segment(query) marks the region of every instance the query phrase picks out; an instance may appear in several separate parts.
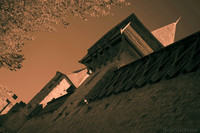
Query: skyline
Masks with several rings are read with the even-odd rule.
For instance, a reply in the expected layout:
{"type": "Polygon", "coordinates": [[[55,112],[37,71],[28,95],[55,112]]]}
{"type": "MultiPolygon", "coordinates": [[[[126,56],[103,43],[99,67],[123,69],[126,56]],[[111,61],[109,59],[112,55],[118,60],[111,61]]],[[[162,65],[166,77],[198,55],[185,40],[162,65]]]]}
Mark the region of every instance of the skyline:
{"type": "Polygon", "coordinates": [[[17,71],[18,72],[14,72],[1,68],[0,71],[0,81],[4,82],[8,86],[9,90],[13,91],[20,99],[27,103],[30,99],[46,85],[56,73],[58,71],[59,71],[65,74],[69,74],[74,71],[83,68],[84,66],[77,62],[87,54],[87,49],[93,45],[97,41],[107,32],[113,27],[121,21],[132,13],[134,13],[147,28],[151,31],[159,28],[174,22],[181,16],[181,20],[178,22],[176,32],[175,41],[179,40],[200,30],[200,13],[198,13],[198,6],[200,3],[198,0],[193,0],[189,2],[183,0],[171,1],[173,0],[158,1],[152,0],[151,3],[146,0],[140,1],[134,0],[130,6],[119,8],[115,7],[111,10],[114,14],[113,16],[93,18],[86,22],[76,17],[71,19],[69,29],[62,28],[62,25],[58,26],[58,30],[53,33],[46,33],[42,32],[34,41],[29,42],[24,46],[23,51],[26,59],[23,63],[24,67],[17,71]]]}

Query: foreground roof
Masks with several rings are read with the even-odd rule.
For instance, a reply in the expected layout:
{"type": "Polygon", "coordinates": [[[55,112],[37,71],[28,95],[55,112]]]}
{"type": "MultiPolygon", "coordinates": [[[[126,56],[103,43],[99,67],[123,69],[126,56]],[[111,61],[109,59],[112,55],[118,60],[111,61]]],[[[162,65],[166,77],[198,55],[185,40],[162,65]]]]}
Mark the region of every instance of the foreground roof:
{"type": "Polygon", "coordinates": [[[104,78],[104,83],[100,86],[95,88],[86,95],[85,99],[89,102],[106,97],[110,96],[112,94],[117,94],[128,91],[134,88],[139,88],[149,83],[155,83],[159,81],[164,78],[169,79],[173,78],[182,73],[186,73],[194,71],[200,69],[200,31],[168,46],[158,51],[144,57],[127,65],[116,70],[108,75],[106,80],[104,78]]]}

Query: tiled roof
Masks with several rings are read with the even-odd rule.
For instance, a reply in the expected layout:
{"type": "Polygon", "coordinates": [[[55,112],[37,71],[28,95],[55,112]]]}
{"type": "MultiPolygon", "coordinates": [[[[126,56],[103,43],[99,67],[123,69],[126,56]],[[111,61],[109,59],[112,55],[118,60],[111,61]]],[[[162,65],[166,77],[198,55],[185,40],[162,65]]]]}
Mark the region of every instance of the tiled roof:
{"type": "Polygon", "coordinates": [[[148,55],[121,68],[116,70],[110,75],[108,79],[106,79],[102,87],[96,88],[89,92],[85,97],[89,102],[106,97],[110,96],[112,94],[118,94],[122,92],[130,90],[130,89],[142,87],[148,83],[155,83],[164,78],[169,79],[174,77],[182,73],[187,73],[196,70],[200,68],[200,32],[196,33],[183,39],[158,51],[148,55]]]}

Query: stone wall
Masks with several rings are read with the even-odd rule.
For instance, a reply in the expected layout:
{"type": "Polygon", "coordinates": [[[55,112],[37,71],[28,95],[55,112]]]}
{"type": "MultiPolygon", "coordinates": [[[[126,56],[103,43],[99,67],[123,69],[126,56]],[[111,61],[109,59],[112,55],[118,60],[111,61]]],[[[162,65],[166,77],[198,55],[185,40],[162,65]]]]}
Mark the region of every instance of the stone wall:
{"type": "Polygon", "coordinates": [[[65,104],[65,108],[62,109],[62,114],[58,117],[58,113],[48,114],[30,119],[19,131],[19,133],[30,132],[36,133],[49,132],[68,132],[73,133],[82,132],[93,132],[98,133],[106,132],[104,133],[121,132],[125,133],[136,132],[148,132],[152,133],[157,132],[199,132],[200,114],[200,71],[198,71],[178,76],[178,77],[168,80],[163,80],[156,84],[149,84],[141,88],[137,89],[131,89],[130,91],[111,96],[82,106],[74,106],[73,110],[70,110],[70,106],[65,104]]]}

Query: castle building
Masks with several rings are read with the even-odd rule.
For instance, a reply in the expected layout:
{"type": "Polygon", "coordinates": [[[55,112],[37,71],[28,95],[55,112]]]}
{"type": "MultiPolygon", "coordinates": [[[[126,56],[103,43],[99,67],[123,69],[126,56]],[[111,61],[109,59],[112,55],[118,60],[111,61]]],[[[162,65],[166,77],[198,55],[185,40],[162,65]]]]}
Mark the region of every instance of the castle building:
{"type": "Polygon", "coordinates": [[[47,84],[26,106],[23,111],[27,114],[18,112],[21,116],[17,114],[5,122],[4,126],[11,131],[23,132],[42,132],[46,131],[61,132],[65,132],[69,131],[76,132],[93,132],[97,130],[100,132],[112,132],[137,131],[141,131],[146,128],[146,132],[152,130],[152,132],[163,132],[155,128],[155,125],[162,129],[164,126],[173,128],[182,125],[188,125],[189,129],[199,126],[199,120],[195,117],[199,117],[199,107],[197,106],[199,102],[199,88],[200,50],[200,31],[174,43],[174,40],[177,21],[152,32],[147,29],[134,14],[132,14],[116,26],[107,33],[88,50],[88,52],[79,62],[85,65],[87,69],[82,69],[73,73],[68,75],[58,72],[47,84]],[[190,110],[195,108],[196,115],[190,110]],[[12,120],[18,120],[18,125],[12,120]],[[107,127],[102,124],[98,123],[106,123],[107,127]]]}
{"type": "MultiPolygon", "coordinates": [[[[45,86],[27,105],[24,110],[28,115],[41,105],[43,109],[50,101],[57,99],[65,95],[68,95],[74,92],[76,88],[78,88],[89,76],[88,74],[94,73],[99,71],[106,67],[106,68],[113,67],[118,69],[132,62],[152,53],[174,42],[176,28],[177,22],[178,24],[179,19],[175,22],[171,24],[165,26],[151,32],[146,28],[134,14],[132,14],[125,19],[109,31],[90,48],[89,48],[86,56],[82,58],[79,62],[85,65],[87,69],[82,69],[74,72],[70,74],[66,75],[58,71],[56,74],[45,86]]],[[[1,113],[8,111],[11,107],[11,103],[9,99],[5,99],[3,104],[1,108],[1,113]]],[[[13,98],[16,98],[16,95],[13,95],[13,98]]]]}
{"type": "Polygon", "coordinates": [[[173,23],[161,28],[156,30],[151,33],[140,21],[134,14],[132,14],[112,29],[107,33],[90,48],[89,47],[87,55],[80,60],[79,62],[85,65],[87,69],[83,69],[76,71],[71,74],[66,75],[58,71],[55,76],[47,84],[27,105],[25,111],[27,114],[31,114],[31,112],[36,112],[33,110],[38,110],[38,106],[40,109],[44,108],[51,101],[72,93],[88,78],[88,74],[95,73],[105,68],[112,68],[110,67],[118,68],[122,67],[126,65],[147,55],[159,50],[170,43],[174,41],[175,31],[177,22],[173,23]],[[166,38],[168,37],[171,42],[166,42],[162,40],[159,41],[158,39],[166,38]],[[165,32],[165,34],[158,34],[161,32],[165,32]],[[42,105],[42,108],[39,106],[42,105]]]}

